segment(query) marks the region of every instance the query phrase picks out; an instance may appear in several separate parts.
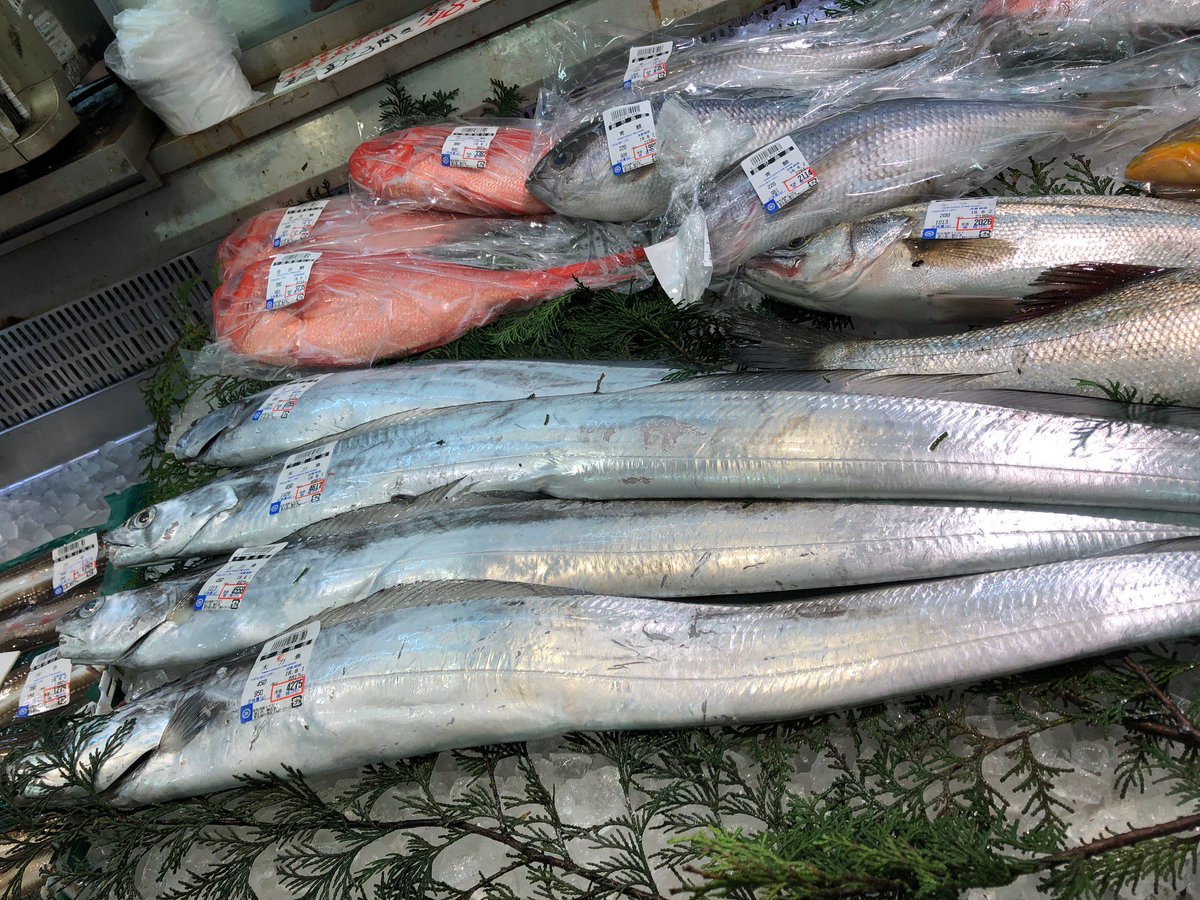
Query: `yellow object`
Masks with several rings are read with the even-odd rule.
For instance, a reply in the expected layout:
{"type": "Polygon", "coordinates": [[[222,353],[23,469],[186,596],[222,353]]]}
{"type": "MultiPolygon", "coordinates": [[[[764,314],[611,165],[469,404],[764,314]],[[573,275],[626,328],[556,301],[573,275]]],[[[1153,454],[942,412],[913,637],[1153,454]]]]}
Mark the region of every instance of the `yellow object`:
{"type": "Polygon", "coordinates": [[[1145,182],[1157,185],[1185,187],[1200,187],[1200,121],[1194,121],[1170,133],[1135,157],[1127,166],[1125,175],[1128,180],[1136,182],[1145,182]]]}

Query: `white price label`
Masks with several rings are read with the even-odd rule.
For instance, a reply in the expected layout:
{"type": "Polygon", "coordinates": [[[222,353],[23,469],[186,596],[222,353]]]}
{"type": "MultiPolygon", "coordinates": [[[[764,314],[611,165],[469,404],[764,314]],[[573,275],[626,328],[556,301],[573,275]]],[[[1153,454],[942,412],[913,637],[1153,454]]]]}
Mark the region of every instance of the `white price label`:
{"type": "Polygon", "coordinates": [[[627,65],[623,80],[623,86],[627,88],[639,83],[650,83],[658,81],[666,77],[667,73],[666,63],[673,49],[673,42],[668,41],[657,44],[631,47],[627,65]]]}
{"type": "Polygon", "coordinates": [[[257,421],[264,419],[284,419],[288,418],[302,396],[315,385],[329,376],[329,373],[295,380],[279,387],[272,391],[260,407],[252,414],[251,421],[257,421]]]}
{"type": "Polygon", "coordinates": [[[230,559],[208,578],[200,590],[194,603],[194,610],[235,610],[239,608],[249,585],[254,576],[273,556],[286,547],[287,542],[278,544],[238,549],[231,555],[230,559]]]}
{"type": "Polygon", "coordinates": [[[809,164],[790,136],[784,136],[741,161],[741,166],[758,196],[767,214],[775,213],[816,185],[817,181],[809,164]]]}
{"type": "Polygon", "coordinates": [[[70,680],[72,665],[70,660],[60,658],[58,648],[51,648],[33,659],[29,674],[19,696],[16,718],[25,718],[67,705],[70,700],[70,680]]]}
{"type": "Polygon", "coordinates": [[[272,260],[268,273],[265,305],[266,309],[277,309],[297,303],[304,299],[312,266],[321,256],[321,252],[293,252],[279,255],[272,260]]]}
{"type": "Polygon", "coordinates": [[[269,509],[269,515],[275,515],[305,504],[320,501],[326,486],[326,477],[333,450],[338,442],[334,441],[316,448],[295,453],[287,457],[276,483],[269,509]]]}
{"type": "Polygon", "coordinates": [[[498,131],[496,126],[461,126],[455,128],[447,138],[441,150],[441,162],[443,166],[464,168],[485,169],[490,146],[498,131]]]}
{"type": "Polygon", "coordinates": [[[991,238],[994,233],[997,198],[992,197],[931,202],[926,214],[921,235],[922,239],[958,239],[991,238]]]}
{"type": "Polygon", "coordinates": [[[75,586],[96,576],[98,571],[97,563],[98,555],[98,536],[93,533],[57,548],[52,551],[53,568],[52,577],[52,589],[55,597],[70,590],[75,586]]]}
{"type": "Polygon", "coordinates": [[[268,641],[254,663],[243,690],[240,705],[239,719],[241,724],[259,721],[284,711],[302,707],[307,687],[307,670],[311,654],[320,629],[319,620],[268,641]]]}
{"type": "Polygon", "coordinates": [[[603,119],[613,174],[618,175],[653,164],[656,145],[656,129],[650,102],[644,101],[635,104],[617,107],[604,111],[603,119]]]}
{"type": "Polygon", "coordinates": [[[278,248],[305,239],[310,234],[330,199],[322,199],[288,208],[284,213],[273,237],[273,247],[278,248]]]}

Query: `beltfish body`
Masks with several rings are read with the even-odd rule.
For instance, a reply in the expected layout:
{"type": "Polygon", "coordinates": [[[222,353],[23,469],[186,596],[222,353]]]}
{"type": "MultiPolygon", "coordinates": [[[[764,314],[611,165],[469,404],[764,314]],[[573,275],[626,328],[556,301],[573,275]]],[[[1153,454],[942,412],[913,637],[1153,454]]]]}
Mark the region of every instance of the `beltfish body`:
{"type": "Polygon", "coordinates": [[[293,766],[311,775],[451,748],[532,739],[578,730],[669,728],[777,720],[995,677],[1133,645],[1193,634],[1200,625],[1200,554],[1192,549],[1068,561],[1009,571],[864,590],[793,602],[733,606],[579,594],[537,586],[437,583],[394,588],[352,606],[323,613],[307,665],[302,704],[241,724],[238,707],[258,648],[212,664],[129,703],[112,715],[94,738],[94,747],[124,722],[136,722],[125,747],[100,772],[101,789],[124,777],[109,794],[114,802],[131,806],[232,787],[236,775],[293,766]]]}
{"type": "Polygon", "coordinates": [[[811,167],[817,185],[770,215],[738,162],[719,175],[703,202],[712,249],[714,274],[728,273],[753,257],[836,224],[919,200],[964,193],[987,182],[1004,165],[1067,140],[1078,140],[1095,133],[1110,120],[1110,114],[1064,102],[920,98],[875,101],[795,130],[790,136],[811,167]]]}
{"type": "Polygon", "coordinates": [[[890,340],[850,340],[831,334],[804,329],[771,337],[776,349],[750,348],[741,354],[746,361],[793,368],[863,369],[908,374],[979,374],[972,386],[1101,395],[1102,389],[1079,382],[1114,383],[1133,389],[1146,401],[1154,396],[1189,406],[1200,406],[1200,367],[1196,358],[1200,340],[1200,271],[1182,270],[1124,286],[1034,319],[952,335],[890,340]]]}
{"type": "Polygon", "coordinates": [[[37,555],[0,573],[0,651],[23,650],[53,641],[57,623],[66,613],[98,595],[107,562],[107,557],[102,543],[97,550],[96,575],[55,597],[53,587],[54,563],[52,551],[37,555]]]}
{"type": "Polygon", "coordinates": [[[534,360],[482,360],[474,361],[420,361],[406,365],[333,373],[306,387],[308,381],[297,383],[304,391],[298,395],[285,383],[206,414],[180,437],[172,451],[179,457],[217,466],[245,465],[330,437],[360,425],[408,410],[446,407],[486,401],[598,391],[608,393],[658,383],[672,371],[670,366],[647,363],[538,361],[534,360]]]}
{"type": "Polygon", "coordinates": [[[664,106],[661,96],[651,103],[658,131],[656,163],[614,176],[604,124],[598,114],[563,138],[542,157],[529,176],[528,190],[557,212],[582,218],[629,223],[665,212],[677,176],[706,181],[743,153],[746,145],[757,146],[795,128],[810,114],[807,101],[792,97],[708,98],[677,100],[664,106]],[[672,153],[680,158],[680,165],[666,172],[663,156],[672,153]]]}
{"type": "Polygon", "coordinates": [[[1192,203],[1120,196],[999,198],[990,238],[924,240],[921,235],[929,204],[917,204],[834,226],[802,241],[798,247],[781,248],[748,261],[742,274],[759,291],[803,307],[870,319],[920,323],[1003,320],[1022,308],[1024,300],[1032,304],[1084,299],[1113,284],[1164,267],[1192,267],[1200,263],[1200,214],[1192,203]]]}
{"type": "Polygon", "coordinates": [[[908,499],[1022,502],[1193,511],[1200,509],[1200,431],[1126,423],[944,399],[793,390],[712,389],[686,383],[675,389],[657,386],[609,395],[583,394],[488,403],[397,416],[352,432],[332,444],[304,451],[304,459],[320,457],[321,477],[292,500],[284,460],[277,457],[141,511],[106,536],[111,558],[123,565],[210,554],[274,542],[312,523],[352,509],[421,494],[460,480],[476,489],[544,493],[564,499],[908,499]]]}
{"type": "Polygon", "coordinates": [[[443,580],[499,580],[573,588],[599,593],[670,598],[808,590],[971,573],[1102,553],[1146,542],[1200,534],[1200,518],[1106,511],[919,503],[642,501],[593,502],[536,500],[413,514],[402,504],[350,513],[323,524],[341,529],[341,533],[295,539],[261,566],[238,596],[237,608],[193,609],[209,571],[102,598],[81,608],[60,624],[60,654],[77,661],[145,668],[188,664],[222,656],[261,642],[326,609],[346,605],[400,583],[443,580]]]}

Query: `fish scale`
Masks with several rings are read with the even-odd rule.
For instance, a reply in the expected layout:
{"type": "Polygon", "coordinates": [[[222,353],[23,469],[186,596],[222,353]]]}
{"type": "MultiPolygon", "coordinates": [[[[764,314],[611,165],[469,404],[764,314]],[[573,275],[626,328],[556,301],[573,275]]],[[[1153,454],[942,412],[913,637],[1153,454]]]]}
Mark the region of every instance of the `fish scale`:
{"type": "Polygon", "coordinates": [[[1200,623],[1200,551],[1182,549],[1059,562],[1009,571],[842,593],[800,601],[737,606],[590,595],[532,586],[450,582],[397,587],[349,607],[323,613],[308,664],[303,705],[263,720],[240,725],[238,706],[256,651],[221,660],[125,704],[88,738],[97,747],[118,728],[132,721],[127,747],[101,766],[97,783],[119,805],[142,804],[233,787],[239,774],[295,768],[311,775],[454,748],[540,738],[572,731],[689,727],[780,720],[990,678],[1195,632],[1200,623]]]}
{"type": "Polygon", "coordinates": [[[738,163],[721,173],[702,201],[712,248],[714,274],[728,273],[753,257],[836,224],[925,198],[953,196],[984,184],[1004,165],[1066,140],[1090,136],[1110,120],[1110,113],[1062,102],[917,98],[872,102],[789,133],[815,172],[816,186],[775,213],[769,215],[738,163]]]}
{"type": "Polygon", "coordinates": [[[238,547],[271,543],[311,523],[351,510],[461,482],[478,490],[511,490],[570,499],[911,499],[1047,503],[1191,511],[1200,508],[1200,431],[1008,408],[949,399],[746,388],[754,378],[731,390],[646,388],[609,395],[586,394],[478,404],[399,416],[349,434],[333,445],[321,500],[270,515],[271,494],[285,461],[276,459],[232,474],[142,511],[106,536],[112,558],[122,565],[230,551],[238,547]]]}

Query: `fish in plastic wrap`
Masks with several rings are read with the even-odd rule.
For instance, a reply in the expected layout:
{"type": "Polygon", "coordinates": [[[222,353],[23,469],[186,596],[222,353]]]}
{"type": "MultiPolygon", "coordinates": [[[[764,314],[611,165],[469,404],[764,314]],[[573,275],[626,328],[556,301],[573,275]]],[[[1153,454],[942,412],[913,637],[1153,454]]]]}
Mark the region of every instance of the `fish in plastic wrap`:
{"type": "Polygon", "coordinates": [[[277,366],[359,366],[440,346],[502,314],[566,294],[578,286],[607,287],[647,277],[644,252],[622,231],[560,220],[552,221],[512,221],[520,233],[429,248],[422,252],[361,257],[334,253],[294,253],[256,262],[221,287],[212,298],[217,339],[240,358],[277,366]]]}
{"type": "Polygon", "coordinates": [[[347,254],[372,255],[414,250],[479,233],[487,226],[479,218],[450,213],[372,207],[354,203],[349,197],[336,197],[263,212],[246,221],[221,242],[216,252],[222,280],[226,280],[256,261],[273,258],[282,253],[305,251],[330,251],[347,254]]]}
{"type": "Polygon", "coordinates": [[[1125,172],[1126,179],[1140,184],[1155,193],[1171,196],[1200,196],[1200,120],[1195,120],[1184,125],[1168,134],[1136,156],[1128,165],[1125,172]]]}
{"type": "Polygon", "coordinates": [[[526,189],[525,179],[537,155],[538,137],[529,121],[484,119],[476,126],[450,122],[418,126],[383,134],[358,146],[349,157],[351,188],[373,202],[481,216],[498,215],[524,216],[548,213],[549,209],[526,189]],[[463,136],[457,144],[451,143],[454,131],[473,128],[476,133],[463,136]],[[481,136],[476,132],[494,129],[494,134],[481,136]]]}

